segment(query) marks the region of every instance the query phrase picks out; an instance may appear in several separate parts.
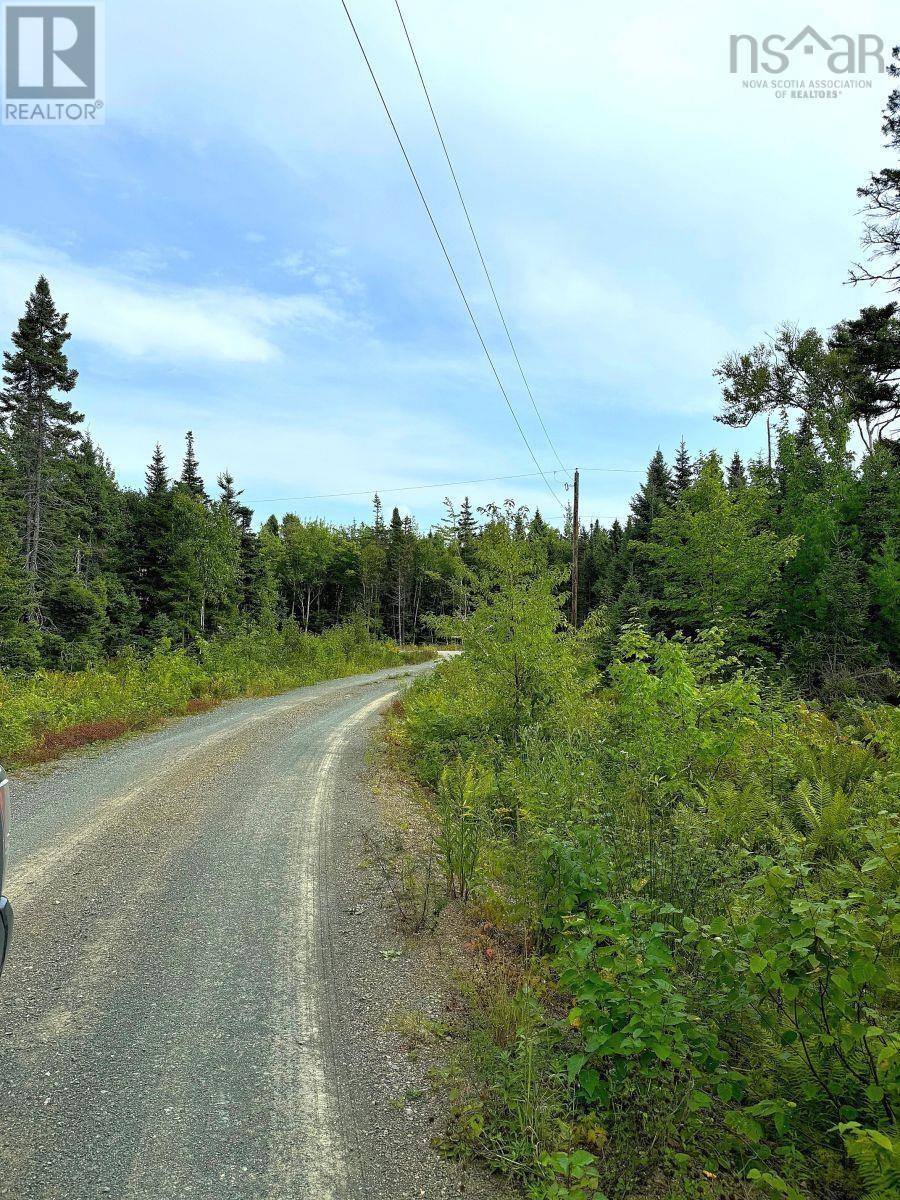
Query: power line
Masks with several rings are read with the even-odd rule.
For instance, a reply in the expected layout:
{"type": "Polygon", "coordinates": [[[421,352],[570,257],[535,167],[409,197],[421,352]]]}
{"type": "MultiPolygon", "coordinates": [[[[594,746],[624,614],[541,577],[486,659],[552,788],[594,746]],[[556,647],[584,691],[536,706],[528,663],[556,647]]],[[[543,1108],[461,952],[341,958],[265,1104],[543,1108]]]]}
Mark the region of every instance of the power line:
{"type": "Polygon", "coordinates": [[[537,404],[515,345],[488,267],[446,143],[406,22],[398,0],[394,0],[395,5],[442,148],[458,196],[490,290],[514,358],[528,395],[547,442],[562,470],[566,469],[553,442],[537,404]]]}
{"type": "Polygon", "coordinates": [[[393,487],[376,487],[347,492],[273,498],[266,500],[248,500],[247,503],[261,504],[311,500],[348,498],[378,494],[395,494],[430,489],[452,488],[492,482],[538,478],[539,472],[467,480],[445,483],[434,483],[393,487]]]}
{"type": "MultiPolygon", "coordinates": [[[[339,493],[313,494],[262,499],[258,498],[246,499],[246,504],[273,504],[289,502],[350,498],[379,494],[388,495],[425,490],[448,489],[497,482],[503,482],[544,477],[544,472],[532,472],[495,477],[486,477],[459,481],[405,485],[398,487],[374,487],[339,493]]],[[[593,468],[580,468],[581,472],[600,472],[614,474],[643,474],[639,469],[595,467],[593,468]]],[[[549,473],[554,476],[562,472],[554,470],[549,473]]]]}
{"type": "Polygon", "coordinates": [[[627,474],[644,474],[644,470],[636,468],[624,468],[592,467],[585,468],[583,467],[578,469],[583,473],[587,472],[592,473],[598,472],[616,474],[622,473],[627,474]]]}
{"type": "Polygon", "coordinates": [[[565,506],[555,492],[537,458],[506,391],[439,229],[376,75],[345,0],[340,0],[377,92],[418,193],[429,219],[472,324],[502,395],[531,457],[550,493],[565,512],[565,506]]]}

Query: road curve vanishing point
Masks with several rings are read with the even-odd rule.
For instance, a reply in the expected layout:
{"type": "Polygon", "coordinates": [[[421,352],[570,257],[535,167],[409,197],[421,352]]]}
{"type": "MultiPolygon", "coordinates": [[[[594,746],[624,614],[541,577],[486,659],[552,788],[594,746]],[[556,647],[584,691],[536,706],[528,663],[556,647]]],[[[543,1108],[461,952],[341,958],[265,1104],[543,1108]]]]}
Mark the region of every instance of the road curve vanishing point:
{"type": "Polygon", "coordinates": [[[14,783],[15,824],[9,890],[17,915],[16,941],[0,995],[0,1195],[23,1200],[85,1200],[106,1195],[126,1199],[249,1197],[334,1200],[381,1195],[370,1162],[363,1168],[333,1021],[336,982],[326,882],[332,850],[336,791],[360,785],[367,731],[409,676],[428,666],[333,681],[271,699],[242,701],[19,777],[14,783]]]}

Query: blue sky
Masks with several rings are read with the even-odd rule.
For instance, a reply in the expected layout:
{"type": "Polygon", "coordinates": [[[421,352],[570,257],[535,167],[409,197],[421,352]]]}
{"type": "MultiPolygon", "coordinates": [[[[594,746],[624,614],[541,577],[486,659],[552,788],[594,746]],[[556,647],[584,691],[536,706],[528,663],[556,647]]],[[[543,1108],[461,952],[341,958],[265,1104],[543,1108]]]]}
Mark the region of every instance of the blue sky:
{"type": "MultiPolygon", "coordinates": [[[[0,330],[10,330],[39,271],[47,273],[59,304],[71,313],[71,359],[81,372],[76,400],[124,484],[138,484],[157,438],[175,463],[191,427],[208,483],[227,466],[261,516],[288,509],[338,522],[368,515],[369,499],[282,501],[283,497],[373,489],[428,524],[440,518],[443,489],[392,494],[393,488],[534,471],[461,305],[337,0],[268,0],[264,3],[108,0],[107,123],[99,129],[0,127],[0,330]]],[[[857,186],[884,160],[879,121],[889,81],[830,100],[783,100],[747,89],[727,70],[730,33],[793,35],[810,22],[823,34],[871,32],[893,39],[889,4],[721,3],[610,5],[591,0],[407,0],[404,11],[531,386],[566,465],[615,470],[584,475],[582,510],[607,522],[621,515],[657,445],[670,457],[683,435],[693,451],[759,448],[760,430],[735,433],[713,423],[719,397],[711,369],[726,353],[745,348],[783,320],[825,327],[879,297],[844,285],[848,264],[858,256],[857,186]]],[[[418,85],[392,0],[348,0],[515,405],[543,464],[554,465],[508,352],[418,85]]],[[[465,488],[478,503],[511,495],[552,517],[559,514],[539,478],[465,488]]]]}

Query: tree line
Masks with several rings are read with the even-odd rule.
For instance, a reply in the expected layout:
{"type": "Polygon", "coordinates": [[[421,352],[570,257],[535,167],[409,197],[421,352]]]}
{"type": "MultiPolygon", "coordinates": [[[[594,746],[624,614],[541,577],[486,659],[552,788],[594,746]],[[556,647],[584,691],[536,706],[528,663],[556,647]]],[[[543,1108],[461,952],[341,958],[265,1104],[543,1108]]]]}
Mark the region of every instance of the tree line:
{"type": "MultiPolygon", "coordinates": [[[[466,613],[482,537],[497,522],[538,548],[548,567],[562,569],[570,558],[571,523],[561,531],[512,501],[474,510],[468,499],[425,533],[395,507],[388,518],[376,495],[371,520],[341,527],[287,513],[254,528],[252,512],[228,470],[207,490],[191,431],[175,472],[156,445],[141,490],[121,487],[101,450],[81,428],[83,417],[67,399],[78,381],[65,353],[70,332],[44,277],[39,278],[5,355],[0,434],[0,660],[6,668],[79,667],[132,646],[148,648],[164,637],[179,645],[234,632],[251,624],[293,622],[314,633],[358,614],[371,632],[407,644],[433,635],[436,618],[466,613]]],[[[784,327],[771,342],[725,360],[717,370],[725,396],[721,420],[736,427],[763,415],[768,427],[767,451],[745,465],[736,454],[726,466],[715,452],[692,459],[682,441],[670,464],[658,450],[624,520],[580,529],[579,620],[603,613],[611,645],[623,623],[639,616],[652,631],[690,634],[716,623],[733,649],[767,663],[784,662],[813,689],[832,687],[840,680],[878,681],[897,660],[900,635],[900,451],[891,434],[897,417],[900,322],[894,302],[839,324],[828,336],[784,327]]]]}
{"type": "Polygon", "coordinates": [[[424,533],[395,507],[388,516],[376,494],[371,521],[340,527],[288,513],[254,528],[253,515],[229,470],[219,474],[212,489],[203,478],[192,432],[186,434],[183,460],[172,469],[159,445],[153,450],[141,490],[119,486],[109,459],[82,428],[84,417],[68,399],[78,380],[65,352],[71,336],[67,315],[58,311],[45,276],[37,282],[4,356],[4,386],[0,399],[0,666],[26,671],[45,666],[75,669],[130,648],[148,649],[164,638],[179,646],[236,633],[253,625],[295,623],[305,632],[319,632],[352,616],[361,617],[370,633],[408,645],[429,634],[431,618],[465,610],[468,572],[480,523],[468,500],[441,525],[424,533]]]}
{"type": "MultiPolygon", "coordinates": [[[[173,468],[156,445],[141,489],[122,487],[69,399],[78,381],[66,352],[71,333],[44,276],[38,279],[4,355],[0,415],[0,665],[8,669],[77,668],[132,647],[145,650],[165,639],[182,646],[263,624],[293,623],[314,633],[357,615],[371,633],[405,644],[431,637],[443,617],[466,615],[479,569],[478,543],[497,523],[533,545],[560,580],[570,556],[571,515],[562,531],[510,500],[475,511],[467,498],[458,509],[447,500],[445,521],[425,532],[395,507],[388,517],[376,495],[371,520],[340,527],[288,513],[255,529],[251,510],[228,470],[208,490],[189,431],[182,462],[173,468]]],[[[716,452],[692,457],[682,441],[670,462],[657,450],[625,520],[579,529],[578,623],[593,620],[612,646],[623,624],[638,617],[653,632],[690,634],[716,624],[730,648],[763,665],[784,665],[809,691],[888,687],[900,653],[900,451],[896,435],[900,396],[900,316],[893,302],[864,308],[826,333],[783,325],[769,341],[728,357],[714,370],[722,389],[721,423],[735,428],[765,422],[764,453],[745,464],[737,454],[726,465],[716,452]]],[[[873,264],[851,276],[898,287],[900,170],[879,171],[859,190],[868,211],[864,240],[873,264]]],[[[900,150],[900,100],[894,91],[884,114],[889,147],[900,150]]]]}
{"type": "Polygon", "coordinates": [[[128,646],[146,649],[166,638],[178,645],[239,631],[252,624],[293,622],[314,633],[359,613],[371,631],[407,644],[423,635],[426,617],[458,603],[466,545],[475,522],[468,504],[460,512],[457,535],[440,529],[421,535],[413,520],[395,509],[387,520],[376,495],[372,522],[341,528],[287,514],[254,530],[253,515],[229,471],[220,473],[212,490],[203,479],[192,432],[187,432],[183,461],[172,471],[159,444],[153,450],[142,489],[122,488],[102,451],[81,428],[83,417],[66,398],[78,380],[64,353],[70,335],[66,315],[57,311],[46,278],[39,278],[4,358],[4,386],[0,408],[0,662],[6,668],[30,670],[42,665],[74,669],[116,654],[128,646]]]}

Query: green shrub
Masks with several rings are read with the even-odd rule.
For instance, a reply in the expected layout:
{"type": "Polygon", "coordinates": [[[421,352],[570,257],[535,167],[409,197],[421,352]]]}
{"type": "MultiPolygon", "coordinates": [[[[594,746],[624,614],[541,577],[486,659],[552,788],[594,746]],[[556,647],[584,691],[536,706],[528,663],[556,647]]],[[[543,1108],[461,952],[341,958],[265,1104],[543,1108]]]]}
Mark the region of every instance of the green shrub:
{"type": "Polygon", "coordinates": [[[498,1000],[487,983],[470,998],[472,1049],[457,1132],[462,1143],[529,1187],[532,1197],[655,1195],[659,1178],[669,1180],[667,1196],[885,1197],[893,1194],[900,1085],[898,1011],[900,718],[889,706],[850,704],[830,713],[792,697],[724,653],[715,629],[693,639],[652,637],[639,626],[626,627],[605,673],[592,672],[578,639],[558,630],[553,607],[526,574],[499,584],[473,614],[463,656],[414,686],[406,704],[406,740],[415,771],[438,788],[434,816],[443,830],[464,811],[463,763],[490,765],[493,791],[475,862],[495,919],[515,927],[530,956],[497,1021],[498,1000]],[[517,701],[511,679],[525,689],[517,701]]]}

